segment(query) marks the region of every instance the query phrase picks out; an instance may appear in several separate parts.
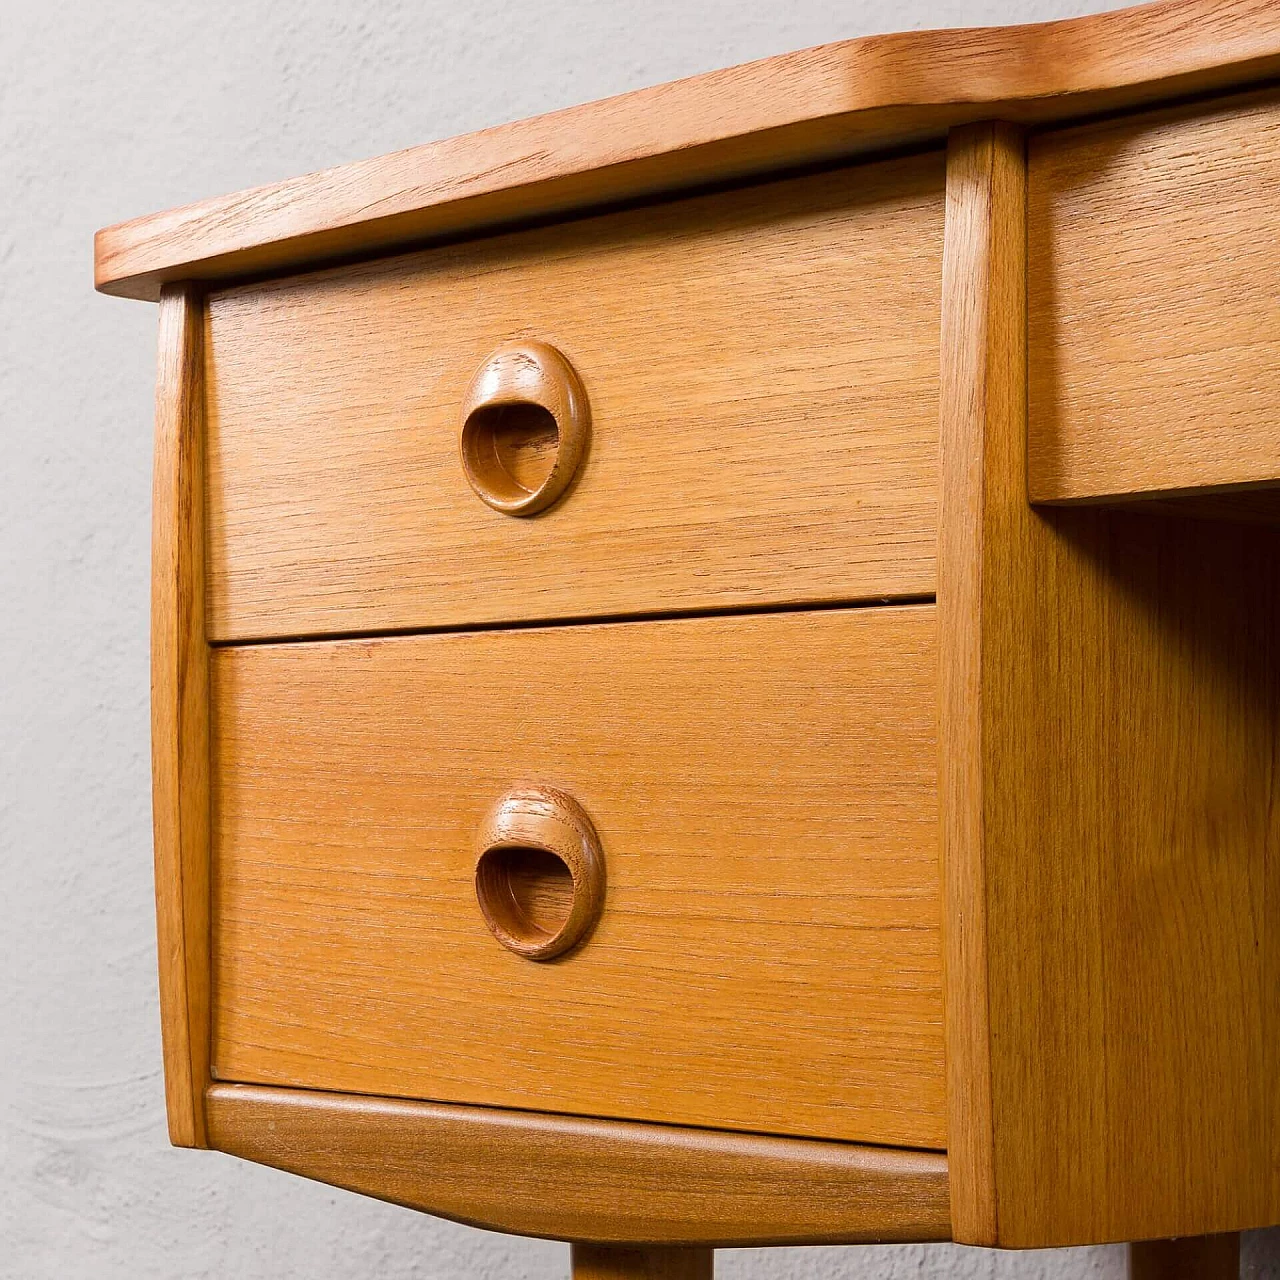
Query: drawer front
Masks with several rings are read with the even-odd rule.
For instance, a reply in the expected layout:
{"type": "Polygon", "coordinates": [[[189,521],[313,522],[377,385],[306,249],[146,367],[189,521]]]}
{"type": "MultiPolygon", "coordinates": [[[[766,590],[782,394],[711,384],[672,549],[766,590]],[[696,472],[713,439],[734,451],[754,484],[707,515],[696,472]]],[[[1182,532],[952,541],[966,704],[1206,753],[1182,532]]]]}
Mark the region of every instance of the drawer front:
{"type": "Polygon", "coordinates": [[[216,649],[213,655],[214,1075],[231,1080],[937,1148],[945,1145],[935,758],[935,608],[926,605],[216,649]],[[580,803],[597,831],[605,868],[604,908],[587,940],[555,960],[534,961],[504,948],[488,930],[475,896],[476,833],[496,797],[528,782],[553,787],[580,803]]]}
{"type": "MultiPolygon", "coordinates": [[[[1029,146],[1029,484],[1033,501],[1078,501],[1280,484],[1280,160],[1280,94],[1272,91],[1117,119],[1033,137],[1029,146]]],[[[1280,505],[1274,493],[1250,498],[1259,518],[1275,518],[1280,505]]]]}
{"type": "MultiPolygon", "coordinates": [[[[931,153],[211,294],[207,325],[209,636],[220,641],[725,607],[919,596],[933,593],[943,164],[931,153]],[[567,494],[532,518],[494,511],[473,493],[459,460],[460,411],[474,374],[502,343],[531,339],[556,347],[579,376],[590,409],[589,443],[567,494]]],[[[538,466],[536,432],[526,456],[538,466]]]]}

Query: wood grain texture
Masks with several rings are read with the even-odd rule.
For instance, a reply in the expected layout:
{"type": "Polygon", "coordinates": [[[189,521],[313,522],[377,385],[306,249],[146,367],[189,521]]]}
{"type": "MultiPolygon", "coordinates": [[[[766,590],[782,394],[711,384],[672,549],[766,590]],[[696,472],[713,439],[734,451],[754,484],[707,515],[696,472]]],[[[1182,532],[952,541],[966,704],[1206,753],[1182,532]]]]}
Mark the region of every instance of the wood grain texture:
{"type": "MultiPolygon", "coordinates": [[[[963,489],[943,498],[941,545],[976,557],[962,583],[940,582],[940,626],[949,630],[962,597],[979,610],[977,640],[947,639],[940,743],[969,757],[943,761],[949,1054],[989,1056],[992,1132],[989,1187],[969,1183],[986,1159],[984,1138],[976,1160],[959,1145],[972,1118],[952,1116],[956,1238],[1018,1248],[1211,1233],[1274,1222],[1280,1214],[1276,1031],[1280,1009],[1280,935],[1275,927],[1280,868],[1280,538],[1271,529],[1078,507],[1034,509],[1026,503],[1026,439],[1018,347],[1022,310],[1016,157],[997,129],[956,142],[950,163],[956,198],[970,190],[971,218],[948,220],[948,305],[985,319],[987,338],[966,347],[978,370],[944,372],[944,441],[969,467],[944,475],[963,489]],[[971,258],[970,287],[987,293],[984,303],[949,287],[963,272],[953,253],[971,258]],[[965,914],[985,931],[985,946],[968,947],[954,933],[965,914]],[[958,855],[981,888],[957,882],[958,855]],[[974,234],[985,207],[990,232],[974,234]]],[[[947,340],[948,359],[965,345],[947,340]]]]}
{"type": "MultiPolygon", "coordinates": [[[[1030,141],[1029,201],[1030,285],[1030,492],[1033,502],[1097,501],[1216,491],[1225,506],[1230,487],[1280,483],[1280,296],[1275,283],[1280,257],[1280,94],[1271,92],[1040,135],[1030,141]]],[[[1249,512],[1257,509],[1253,494],[1244,494],[1249,512]]]]}
{"type": "Polygon", "coordinates": [[[203,1093],[209,1079],[209,741],[208,652],[204,628],[202,305],[194,287],[168,286],[161,297],[153,497],[151,679],[154,852],[160,994],[166,1101],[170,1139],[177,1146],[204,1147],[203,1093]]]}
{"type": "Polygon", "coordinates": [[[221,1079],[938,1148],[944,1146],[932,605],[222,649],[214,650],[215,1075],[221,1079]],[[555,961],[535,964],[502,948],[486,928],[473,893],[474,834],[492,801],[522,782],[551,786],[574,797],[592,817],[608,871],[604,910],[588,942],[555,961]]]}
{"type": "Polygon", "coordinates": [[[183,277],[215,280],[252,274],[288,272],[343,255],[383,252],[428,238],[472,234],[479,229],[931,139],[941,139],[952,125],[997,117],[1032,123],[1084,115],[1258,80],[1280,73],[1280,16],[1272,0],[1176,0],[1127,10],[1031,26],[879,35],[788,54],[187,206],[101,230],[95,242],[95,282],[101,291],[154,300],[163,281],[183,277]]]}
{"type": "Polygon", "coordinates": [[[742,1246],[795,1243],[842,1243],[947,1239],[948,1233],[947,1163],[945,1155],[472,1107],[461,1107],[233,1085],[213,1085],[207,1100],[211,1143],[222,1151],[461,1222],[516,1234],[607,1244],[742,1246]]]}
{"type": "Polygon", "coordinates": [[[943,207],[943,160],[930,154],[217,294],[209,299],[209,632],[218,641],[573,617],[933,594],[938,353],[943,207]],[[499,341],[537,336],[561,349],[582,378],[591,407],[591,446],[567,495],[537,518],[513,519],[491,510],[472,492],[458,458],[459,413],[472,376],[499,341]]]}
{"type": "Polygon", "coordinates": [[[572,1248],[572,1280],[712,1280],[714,1268],[714,1251],[707,1248],[629,1248],[614,1246],[574,1244],[572,1248]]]}
{"type": "Polygon", "coordinates": [[[1000,585],[987,577],[984,541],[988,474],[1008,471],[1007,451],[1024,422],[1025,167],[1022,134],[1014,125],[984,123],[955,130],[949,139],[942,331],[939,541],[939,783],[944,902],[944,958],[949,1114],[948,1150],[954,1169],[952,1214],[957,1238],[974,1244],[997,1241],[991,1081],[985,853],[988,778],[984,769],[984,598],[1000,585]]]}
{"type": "Polygon", "coordinates": [[[1129,1245],[1128,1280],[1240,1280],[1240,1241],[1238,1232],[1178,1239],[1145,1241],[1129,1245]]]}

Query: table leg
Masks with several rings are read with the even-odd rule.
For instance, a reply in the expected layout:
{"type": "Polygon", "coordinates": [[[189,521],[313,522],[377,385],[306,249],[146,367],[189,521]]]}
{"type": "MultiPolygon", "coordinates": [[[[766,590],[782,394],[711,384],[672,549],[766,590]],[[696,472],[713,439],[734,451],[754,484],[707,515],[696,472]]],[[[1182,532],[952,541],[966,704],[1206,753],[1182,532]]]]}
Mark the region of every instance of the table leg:
{"type": "Polygon", "coordinates": [[[1139,1242],[1129,1245],[1129,1280],[1239,1280],[1239,1232],[1221,1234],[1139,1242]]]}
{"type": "Polygon", "coordinates": [[[573,1244],[572,1249],[572,1266],[573,1280],[712,1280],[714,1252],[711,1248],[649,1247],[628,1247],[573,1244]]]}

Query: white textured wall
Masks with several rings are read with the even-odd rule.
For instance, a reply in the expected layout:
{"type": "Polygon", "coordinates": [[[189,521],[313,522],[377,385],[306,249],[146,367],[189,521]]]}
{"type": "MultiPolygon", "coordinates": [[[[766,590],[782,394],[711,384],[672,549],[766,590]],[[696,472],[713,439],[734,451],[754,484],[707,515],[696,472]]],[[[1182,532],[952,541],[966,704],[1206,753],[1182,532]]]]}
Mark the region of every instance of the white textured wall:
{"type": "MultiPolygon", "coordinates": [[[[212,1154],[173,1151],[166,1143],[160,1070],[149,829],[147,604],[154,308],[91,293],[91,235],[98,226],[187,201],[787,49],[885,29],[1033,20],[1106,7],[1106,0],[662,0],[631,4],[558,0],[436,0],[362,5],[344,0],[105,0],[92,4],[0,0],[0,906],[0,1276],[156,1280],[178,1277],[563,1280],[568,1250],[464,1229],[212,1154]]],[[[1008,1255],[951,1247],[726,1252],[719,1271],[726,1280],[773,1277],[1120,1277],[1124,1258],[1119,1248],[1008,1255]]],[[[1275,1236],[1249,1240],[1249,1274],[1280,1276],[1275,1236]]]]}

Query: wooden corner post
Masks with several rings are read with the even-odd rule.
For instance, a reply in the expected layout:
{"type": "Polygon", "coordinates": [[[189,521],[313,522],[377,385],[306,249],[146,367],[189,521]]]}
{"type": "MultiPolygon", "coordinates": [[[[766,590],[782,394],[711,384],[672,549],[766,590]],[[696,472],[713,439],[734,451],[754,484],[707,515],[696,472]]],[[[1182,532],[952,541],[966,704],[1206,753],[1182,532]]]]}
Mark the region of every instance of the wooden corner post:
{"type": "Polygon", "coordinates": [[[998,1240],[987,973],[985,724],[984,666],[991,654],[984,633],[993,548],[988,525],[995,511],[1023,502],[1018,454],[1025,431],[1025,161],[1022,131],[1006,124],[984,123],[953,130],[948,145],[941,351],[940,493],[938,575],[940,801],[944,892],[944,980],[953,1234],[961,1242],[992,1245],[998,1240]]]}
{"type": "Polygon", "coordinates": [[[152,733],[154,845],[161,1014],[167,1115],[171,1141],[178,1146],[205,1147],[204,1091],[209,1082],[210,1003],[209,832],[209,665],[204,620],[204,539],[203,500],[204,408],[201,298],[192,286],[177,285],[164,287],[159,306],[159,345],[153,505],[152,584],[152,733]]]}

